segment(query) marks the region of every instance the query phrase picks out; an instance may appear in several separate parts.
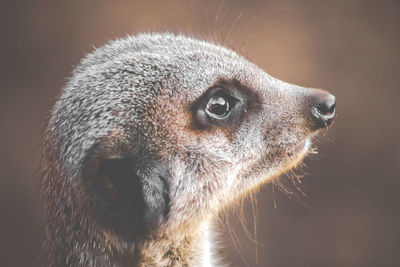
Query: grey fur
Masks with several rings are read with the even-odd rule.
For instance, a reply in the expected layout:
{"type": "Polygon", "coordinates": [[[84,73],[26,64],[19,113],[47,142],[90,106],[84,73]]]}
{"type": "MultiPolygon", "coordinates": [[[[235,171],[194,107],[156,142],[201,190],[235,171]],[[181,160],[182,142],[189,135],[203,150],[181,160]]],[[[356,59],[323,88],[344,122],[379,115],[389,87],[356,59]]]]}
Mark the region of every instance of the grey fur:
{"type": "Polygon", "coordinates": [[[310,144],[309,137],[315,133],[308,109],[312,90],[285,83],[270,76],[234,52],[218,45],[180,35],[164,34],[143,34],[114,41],[86,56],[75,70],[54,107],[45,135],[43,194],[46,205],[47,227],[46,255],[48,266],[85,266],[211,266],[207,240],[208,223],[220,209],[293,166],[306,154],[310,144]],[[198,102],[209,88],[222,85],[230,87],[244,97],[242,114],[238,120],[226,126],[210,124],[199,128],[195,117],[205,115],[194,111],[198,102]],[[97,170],[103,162],[110,162],[112,172],[121,172],[121,177],[132,177],[131,181],[126,181],[114,192],[125,192],[123,198],[133,202],[129,204],[143,212],[121,208],[121,212],[110,215],[121,201],[113,192],[114,188],[102,180],[103,174],[97,170]],[[135,187],[136,196],[131,196],[126,185],[135,187]]]}

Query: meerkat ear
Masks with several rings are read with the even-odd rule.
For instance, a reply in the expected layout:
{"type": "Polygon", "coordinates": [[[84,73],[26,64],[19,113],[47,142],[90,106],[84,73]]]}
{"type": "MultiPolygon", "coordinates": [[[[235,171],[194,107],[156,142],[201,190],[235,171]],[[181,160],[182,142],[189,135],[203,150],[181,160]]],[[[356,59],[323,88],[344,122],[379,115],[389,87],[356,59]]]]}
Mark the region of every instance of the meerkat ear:
{"type": "Polygon", "coordinates": [[[105,224],[125,236],[130,236],[137,239],[137,234],[146,234],[162,223],[167,218],[169,207],[169,190],[167,181],[168,175],[167,165],[158,163],[152,159],[142,160],[147,157],[142,152],[133,152],[134,150],[120,144],[114,143],[108,141],[105,143],[97,143],[90,151],[84,167],[83,179],[85,187],[94,207],[94,213],[105,224]]]}

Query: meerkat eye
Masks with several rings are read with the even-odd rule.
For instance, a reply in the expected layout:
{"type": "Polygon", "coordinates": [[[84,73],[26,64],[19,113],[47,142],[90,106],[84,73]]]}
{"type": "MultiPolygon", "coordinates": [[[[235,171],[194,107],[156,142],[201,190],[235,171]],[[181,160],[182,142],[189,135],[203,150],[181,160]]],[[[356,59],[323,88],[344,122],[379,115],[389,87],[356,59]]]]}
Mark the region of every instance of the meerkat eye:
{"type": "Polygon", "coordinates": [[[216,90],[209,96],[208,101],[206,107],[206,113],[211,117],[217,119],[223,119],[227,117],[234,106],[236,102],[236,99],[223,89],[219,88],[216,90]]]}

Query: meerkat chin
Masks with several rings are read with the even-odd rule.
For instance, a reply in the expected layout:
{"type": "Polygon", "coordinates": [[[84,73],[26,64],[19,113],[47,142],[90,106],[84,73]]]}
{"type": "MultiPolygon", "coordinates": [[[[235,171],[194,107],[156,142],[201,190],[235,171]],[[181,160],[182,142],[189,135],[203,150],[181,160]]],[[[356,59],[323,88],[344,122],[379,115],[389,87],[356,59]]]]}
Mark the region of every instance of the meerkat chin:
{"type": "Polygon", "coordinates": [[[330,126],[335,116],[335,97],[325,91],[300,87],[275,79],[236,53],[219,45],[181,35],[163,34],[143,34],[114,41],[86,56],[74,71],[53,109],[44,137],[42,191],[45,205],[46,225],[45,259],[48,266],[207,266],[218,265],[213,255],[209,232],[209,223],[221,208],[231,204],[235,199],[297,165],[310,149],[312,135],[330,126]]]}

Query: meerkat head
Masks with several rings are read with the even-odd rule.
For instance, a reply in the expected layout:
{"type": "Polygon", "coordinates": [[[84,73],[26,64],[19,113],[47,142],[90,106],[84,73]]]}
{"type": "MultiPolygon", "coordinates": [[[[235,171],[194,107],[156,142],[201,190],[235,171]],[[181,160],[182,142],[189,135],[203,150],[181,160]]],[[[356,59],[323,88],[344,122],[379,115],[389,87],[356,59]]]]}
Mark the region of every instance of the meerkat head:
{"type": "Polygon", "coordinates": [[[54,162],[66,195],[74,214],[98,221],[111,231],[127,236],[142,233],[157,233],[180,228],[190,230],[239,197],[296,165],[309,151],[312,136],[320,129],[328,127],[335,117],[335,97],[321,90],[304,88],[275,79],[256,66],[234,52],[218,45],[180,35],[162,34],[143,34],[115,41],[89,54],[75,70],[54,108],[46,134],[46,155],[54,162]]]}

